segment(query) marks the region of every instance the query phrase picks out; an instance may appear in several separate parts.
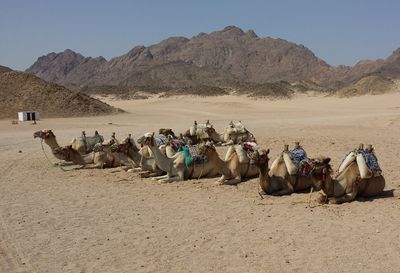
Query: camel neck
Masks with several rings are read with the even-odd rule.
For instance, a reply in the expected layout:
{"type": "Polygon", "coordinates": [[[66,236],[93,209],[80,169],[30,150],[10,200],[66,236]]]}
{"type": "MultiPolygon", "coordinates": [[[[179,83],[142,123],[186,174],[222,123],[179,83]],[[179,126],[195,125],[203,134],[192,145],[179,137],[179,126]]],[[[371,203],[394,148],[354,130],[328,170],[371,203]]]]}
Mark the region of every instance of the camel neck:
{"type": "Polygon", "coordinates": [[[270,181],[270,177],[268,173],[269,171],[268,165],[266,164],[260,164],[262,165],[258,165],[259,169],[259,172],[260,186],[265,193],[269,193],[270,189],[271,182],[270,181]]]}
{"type": "Polygon", "coordinates": [[[228,167],[227,166],[226,162],[222,160],[219,156],[216,151],[212,151],[207,154],[208,159],[211,161],[215,162],[216,165],[219,170],[223,175],[228,177],[230,176],[230,172],[228,167]]]}
{"type": "Polygon", "coordinates": [[[153,154],[157,165],[161,170],[168,172],[172,171],[171,170],[173,160],[162,154],[158,148],[158,147],[151,145],[149,145],[149,147],[153,154]]]}
{"type": "Polygon", "coordinates": [[[338,183],[338,181],[332,178],[330,174],[328,174],[325,181],[322,184],[322,189],[325,194],[329,197],[333,197],[334,195],[334,190],[335,186],[336,185],[333,185],[338,183]]]}
{"type": "Polygon", "coordinates": [[[135,163],[139,166],[140,166],[142,156],[139,153],[139,152],[134,149],[129,149],[129,155],[135,163]]]}
{"type": "Polygon", "coordinates": [[[55,137],[53,138],[45,138],[44,140],[46,144],[50,147],[52,151],[55,151],[53,150],[60,147],[55,137]]]}

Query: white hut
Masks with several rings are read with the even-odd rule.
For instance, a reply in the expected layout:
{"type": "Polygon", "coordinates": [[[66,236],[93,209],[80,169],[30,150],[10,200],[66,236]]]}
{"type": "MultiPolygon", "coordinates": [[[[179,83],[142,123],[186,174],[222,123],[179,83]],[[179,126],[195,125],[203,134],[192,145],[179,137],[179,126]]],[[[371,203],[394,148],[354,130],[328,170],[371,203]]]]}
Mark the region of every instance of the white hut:
{"type": "Polygon", "coordinates": [[[18,112],[18,120],[21,121],[33,121],[38,120],[40,119],[39,114],[39,112],[35,111],[21,111],[23,112],[18,112]]]}

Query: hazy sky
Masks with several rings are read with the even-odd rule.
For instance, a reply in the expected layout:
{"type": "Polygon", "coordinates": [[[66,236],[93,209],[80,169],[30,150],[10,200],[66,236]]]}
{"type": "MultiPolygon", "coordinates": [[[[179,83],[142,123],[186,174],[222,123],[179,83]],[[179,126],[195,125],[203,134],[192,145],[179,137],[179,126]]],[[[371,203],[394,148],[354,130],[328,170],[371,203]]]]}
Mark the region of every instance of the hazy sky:
{"type": "Polygon", "coordinates": [[[139,1],[67,0],[63,1],[55,0],[0,0],[0,65],[22,70],[27,68],[40,56],[52,52],[59,52],[69,48],[86,56],[103,56],[107,59],[123,54],[136,45],[151,45],[171,36],[181,36],[190,37],[202,32],[210,32],[222,29],[228,25],[235,25],[246,31],[251,28],[261,37],[269,36],[275,38],[280,38],[304,45],[310,49],[319,57],[333,65],[345,64],[352,65],[362,59],[370,59],[385,58],[400,45],[400,1],[392,0],[280,0],[273,1],[251,0],[244,1],[226,0],[143,0],[139,1]]]}

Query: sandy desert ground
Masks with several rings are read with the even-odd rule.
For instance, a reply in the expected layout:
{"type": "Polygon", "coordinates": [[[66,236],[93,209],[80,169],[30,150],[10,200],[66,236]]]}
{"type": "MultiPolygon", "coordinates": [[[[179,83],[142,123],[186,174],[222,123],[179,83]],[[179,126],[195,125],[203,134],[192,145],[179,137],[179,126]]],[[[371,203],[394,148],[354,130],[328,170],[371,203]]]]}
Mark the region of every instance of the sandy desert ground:
{"type": "MultiPolygon", "coordinates": [[[[34,126],[29,123],[14,125],[8,120],[0,120],[0,272],[331,272],[400,272],[400,173],[399,169],[400,149],[400,93],[377,96],[367,96],[348,99],[312,97],[301,97],[285,101],[253,100],[241,97],[196,98],[192,97],[130,101],[111,101],[112,105],[128,110],[127,114],[86,118],[44,119],[34,126]],[[249,130],[253,131],[261,145],[271,149],[271,158],[276,157],[285,143],[292,144],[299,139],[310,156],[326,155],[331,156],[335,170],[345,154],[362,142],[374,144],[387,182],[385,195],[375,199],[364,199],[341,205],[319,205],[315,202],[308,203],[309,194],[301,193],[283,197],[268,197],[262,200],[258,194],[258,179],[252,179],[235,186],[214,186],[215,179],[193,180],[162,185],[148,179],[141,179],[134,174],[118,170],[80,170],[64,171],[51,165],[45,158],[38,139],[33,139],[32,132],[41,129],[53,129],[60,144],[67,144],[84,129],[89,135],[96,129],[108,138],[114,130],[121,139],[131,132],[136,137],[147,131],[156,131],[161,127],[171,127],[178,133],[189,127],[195,119],[199,121],[211,120],[220,132],[230,120],[242,120],[249,130]]],[[[45,147],[46,153],[51,156],[49,148],[45,147]]]]}

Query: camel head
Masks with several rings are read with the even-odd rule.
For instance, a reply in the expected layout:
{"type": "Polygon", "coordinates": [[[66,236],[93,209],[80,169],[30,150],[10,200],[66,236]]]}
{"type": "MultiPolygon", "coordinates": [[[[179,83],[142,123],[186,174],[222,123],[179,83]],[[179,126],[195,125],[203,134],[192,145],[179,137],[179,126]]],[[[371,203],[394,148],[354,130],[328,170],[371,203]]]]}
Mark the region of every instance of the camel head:
{"type": "Polygon", "coordinates": [[[131,147],[131,143],[127,142],[126,143],[116,144],[116,143],[111,145],[110,147],[110,151],[114,153],[121,153],[127,155],[129,154],[129,150],[131,147]]]}
{"type": "Polygon", "coordinates": [[[130,150],[132,149],[138,152],[139,150],[136,146],[134,142],[131,137],[131,134],[129,134],[129,136],[123,140],[121,144],[114,143],[116,144],[111,145],[111,151],[114,152],[122,153],[126,155],[128,155],[130,150]]]}
{"type": "Polygon", "coordinates": [[[55,138],[55,136],[53,132],[51,131],[53,130],[42,130],[40,131],[34,132],[33,136],[35,137],[33,138],[40,138],[44,140],[44,139],[55,138]]]}
{"type": "Polygon", "coordinates": [[[312,160],[314,166],[312,172],[311,170],[311,174],[314,179],[314,189],[319,190],[325,186],[326,179],[328,175],[330,175],[332,168],[330,164],[330,160],[332,160],[328,157],[319,157],[321,158],[313,159],[313,162],[312,160]]]}
{"type": "Polygon", "coordinates": [[[211,138],[211,137],[215,132],[216,134],[216,131],[213,127],[212,125],[209,127],[204,128],[204,130],[210,138],[211,138]]]}
{"type": "Polygon", "coordinates": [[[251,154],[250,159],[250,163],[253,164],[257,165],[259,166],[264,165],[268,166],[269,159],[268,155],[270,151],[269,149],[265,150],[263,149],[259,151],[257,150],[253,153],[251,154]]]}
{"type": "Polygon", "coordinates": [[[142,144],[145,145],[147,145],[152,147],[156,146],[155,140],[154,137],[154,132],[152,133],[145,133],[143,137],[144,137],[142,144]]]}
{"type": "Polygon", "coordinates": [[[198,151],[200,155],[207,155],[211,152],[216,152],[216,149],[213,143],[214,142],[206,141],[208,142],[204,142],[198,145],[198,151]]]}
{"type": "Polygon", "coordinates": [[[159,134],[168,137],[170,136],[175,137],[175,135],[173,131],[171,130],[173,129],[167,128],[162,128],[160,129],[159,130],[159,134]]]}

